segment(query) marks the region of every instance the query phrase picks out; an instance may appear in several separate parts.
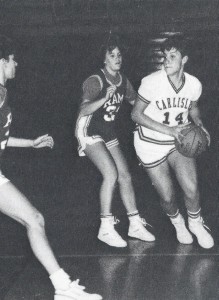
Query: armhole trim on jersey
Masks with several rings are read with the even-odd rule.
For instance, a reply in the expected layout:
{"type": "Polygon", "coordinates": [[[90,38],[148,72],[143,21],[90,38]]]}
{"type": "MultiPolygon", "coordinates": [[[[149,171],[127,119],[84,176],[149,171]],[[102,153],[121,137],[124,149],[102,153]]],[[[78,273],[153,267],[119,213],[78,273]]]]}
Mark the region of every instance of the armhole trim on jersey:
{"type": "Polygon", "coordinates": [[[193,102],[198,103],[200,99],[200,96],[199,98],[195,100],[191,100],[191,102],[193,102]]]}
{"type": "Polygon", "coordinates": [[[101,77],[98,75],[91,75],[91,76],[87,78],[83,84],[83,89],[85,84],[90,78],[97,78],[100,84],[101,91],[103,87],[103,83],[101,77]]]}
{"type": "Polygon", "coordinates": [[[146,99],[138,93],[138,99],[142,101],[147,104],[150,104],[152,102],[146,99]]]}
{"type": "Polygon", "coordinates": [[[198,100],[191,100],[189,108],[190,111],[191,109],[194,104],[194,107],[198,107],[199,101],[200,98],[196,99],[198,100]]]}

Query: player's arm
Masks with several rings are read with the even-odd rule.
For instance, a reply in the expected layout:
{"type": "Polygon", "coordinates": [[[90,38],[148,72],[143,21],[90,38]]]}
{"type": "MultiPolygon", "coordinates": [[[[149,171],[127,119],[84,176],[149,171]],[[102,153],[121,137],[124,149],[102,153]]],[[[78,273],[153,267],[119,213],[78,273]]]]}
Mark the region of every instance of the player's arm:
{"type": "Polygon", "coordinates": [[[101,107],[102,107],[104,103],[110,99],[111,95],[115,93],[116,88],[115,86],[111,86],[109,87],[108,87],[106,95],[102,98],[95,101],[91,101],[87,99],[84,99],[81,104],[79,110],[80,117],[81,116],[83,116],[91,114],[96,111],[101,107]]]}
{"type": "Polygon", "coordinates": [[[39,148],[48,147],[52,148],[54,146],[54,142],[52,137],[47,134],[42,136],[41,136],[33,140],[29,139],[27,139],[11,137],[8,138],[7,146],[10,147],[26,147],[39,148]]]}
{"type": "Polygon", "coordinates": [[[203,121],[202,123],[200,111],[198,107],[198,101],[192,101],[191,103],[191,107],[189,111],[189,114],[193,121],[197,126],[203,126],[203,121]]]}
{"type": "Polygon", "coordinates": [[[116,89],[116,86],[112,85],[107,88],[106,94],[103,98],[99,99],[98,100],[98,96],[101,90],[101,86],[99,81],[98,79],[94,77],[95,78],[90,78],[86,80],[83,86],[83,91],[82,102],[79,108],[79,116],[83,116],[91,114],[100,108],[105,102],[109,100],[111,96],[115,93],[116,89]]]}
{"type": "Polygon", "coordinates": [[[193,121],[196,125],[201,127],[205,133],[207,137],[208,141],[208,145],[210,145],[210,135],[206,128],[205,128],[201,119],[201,115],[198,105],[198,101],[192,101],[191,103],[191,107],[189,111],[189,114],[193,121]]]}
{"type": "Polygon", "coordinates": [[[152,119],[148,116],[144,114],[145,109],[150,105],[150,104],[143,101],[138,98],[135,103],[131,114],[132,120],[138,124],[153,130],[169,135],[169,127],[156,121],[152,119]]]}
{"type": "Polygon", "coordinates": [[[135,103],[131,114],[132,120],[138,124],[148,128],[159,132],[167,135],[172,136],[180,142],[182,136],[183,136],[180,131],[185,127],[189,125],[182,125],[171,127],[167,126],[156,121],[152,119],[148,116],[144,114],[145,109],[150,105],[149,101],[145,102],[138,97],[138,98],[135,103]]]}
{"type": "Polygon", "coordinates": [[[133,106],[135,102],[136,101],[138,96],[132,85],[128,79],[127,78],[126,89],[125,99],[133,106]]]}

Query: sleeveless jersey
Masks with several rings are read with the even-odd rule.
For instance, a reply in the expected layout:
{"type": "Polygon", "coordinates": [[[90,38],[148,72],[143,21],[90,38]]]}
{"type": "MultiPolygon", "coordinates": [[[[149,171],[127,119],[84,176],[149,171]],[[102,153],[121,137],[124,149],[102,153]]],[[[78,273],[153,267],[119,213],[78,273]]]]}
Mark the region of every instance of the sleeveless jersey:
{"type": "Polygon", "coordinates": [[[12,120],[12,116],[10,108],[8,105],[7,93],[7,89],[1,85],[0,86],[0,156],[1,156],[6,146],[9,135],[9,131],[11,122],[12,120]]]}
{"type": "MultiPolygon", "coordinates": [[[[148,104],[144,112],[145,115],[158,122],[171,127],[186,123],[188,122],[188,114],[191,107],[191,102],[198,100],[202,92],[202,86],[199,80],[195,77],[187,73],[184,73],[182,85],[177,90],[163,69],[143,78],[140,87],[138,91],[139,99],[148,104]]],[[[138,126],[137,128],[140,139],[151,143],[168,145],[174,143],[174,138],[170,136],[147,128],[143,126],[138,126]]]]}
{"type": "MultiPolygon", "coordinates": [[[[98,135],[102,136],[103,138],[106,137],[109,139],[115,137],[115,122],[117,118],[118,112],[124,99],[126,91],[126,77],[120,73],[120,80],[118,84],[117,83],[117,88],[113,96],[107,101],[97,110],[93,114],[89,115],[89,124],[87,129],[87,133],[89,136],[98,135]]],[[[113,84],[106,78],[103,69],[91,76],[97,77],[100,82],[101,90],[96,100],[103,98],[106,94],[107,88],[113,84]]]]}

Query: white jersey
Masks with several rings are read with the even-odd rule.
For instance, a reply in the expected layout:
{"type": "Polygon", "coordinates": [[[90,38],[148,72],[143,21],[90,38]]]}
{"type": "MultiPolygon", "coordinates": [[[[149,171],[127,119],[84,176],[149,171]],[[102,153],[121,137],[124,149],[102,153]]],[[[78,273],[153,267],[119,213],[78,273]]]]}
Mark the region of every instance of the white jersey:
{"type": "MultiPolygon", "coordinates": [[[[149,105],[147,107],[143,113],[152,119],[167,126],[175,126],[187,123],[189,110],[191,106],[191,102],[198,100],[202,92],[202,86],[199,80],[195,77],[187,73],[184,73],[181,87],[178,90],[171,81],[164,70],[160,70],[143,78],[139,90],[138,89],[139,98],[149,105]]],[[[138,126],[138,131],[140,139],[157,144],[173,144],[174,138],[172,137],[147,128],[143,126],[138,126]]]]}

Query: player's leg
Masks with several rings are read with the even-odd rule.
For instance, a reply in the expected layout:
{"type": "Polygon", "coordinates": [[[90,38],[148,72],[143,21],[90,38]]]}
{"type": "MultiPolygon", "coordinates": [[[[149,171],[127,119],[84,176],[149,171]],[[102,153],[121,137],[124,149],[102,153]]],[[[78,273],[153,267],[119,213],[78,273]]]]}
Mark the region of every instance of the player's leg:
{"type": "Polygon", "coordinates": [[[100,229],[98,234],[98,238],[102,241],[112,246],[120,247],[124,247],[128,244],[118,235],[113,226],[117,223],[112,215],[112,201],[116,183],[117,183],[117,169],[113,159],[111,155],[104,142],[99,142],[91,145],[87,145],[84,151],[86,155],[94,164],[98,169],[102,175],[103,179],[100,190],[100,204],[101,222],[100,229]]]}
{"type": "Polygon", "coordinates": [[[119,146],[119,145],[116,146],[109,149],[109,150],[115,162],[118,173],[118,182],[122,200],[127,211],[127,213],[132,213],[136,211],[137,211],[134,188],[133,187],[132,180],[127,163],[127,162],[119,146]]]}
{"type": "MultiPolygon", "coordinates": [[[[68,294],[70,299],[81,299],[79,296],[75,297],[76,294],[84,296],[86,297],[82,299],[102,299],[99,295],[94,295],[83,292],[83,287],[79,286],[76,282],[71,283],[70,279],[68,274],[63,271],[60,267],[55,257],[47,239],[45,232],[44,219],[40,213],[34,208],[23,194],[15,187],[9,182],[0,185],[0,211],[10,217],[17,221],[26,227],[27,231],[28,238],[30,242],[31,247],[34,253],[37,258],[45,268],[49,274],[57,294],[64,296],[68,294]]],[[[61,299],[66,299],[62,297],[61,299]]]]}
{"type": "Polygon", "coordinates": [[[134,144],[137,156],[143,166],[148,174],[160,197],[161,205],[166,213],[170,219],[176,230],[177,238],[181,243],[187,244],[192,243],[192,236],[186,228],[184,220],[179,211],[178,207],[177,207],[175,191],[171,177],[170,168],[167,161],[167,157],[173,150],[175,152],[174,145],[161,145],[149,142],[144,140],[138,132],[135,132],[134,137],[134,144]]]}
{"type": "Polygon", "coordinates": [[[167,161],[166,161],[153,168],[145,168],[145,170],[149,176],[160,197],[161,206],[162,206],[165,212],[169,215],[174,215],[176,214],[178,209],[176,201],[175,191],[171,177],[169,165],[168,165],[167,161]]]}
{"type": "Polygon", "coordinates": [[[50,248],[45,234],[44,223],[44,219],[42,215],[31,205],[27,199],[12,183],[9,182],[0,186],[0,208],[1,212],[5,214],[14,219],[25,226],[27,230],[27,234],[30,242],[31,247],[35,255],[38,259],[44,266],[50,275],[60,268],[50,248]]]}
{"type": "Polygon", "coordinates": [[[108,215],[112,213],[112,203],[113,195],[117,181],[117,170],[114,162],[104,142],[99,142],[91,145],[87,145],[85,150],[84,151],[86,155],[94,164],[98,169],[102,175],[103,179],[100,190],[100,211],[101,215],[108,215]]]}
{"type": "Polygon", "coordinates": [[[191,212],[191,213],[195,213],[200,210],[200,199],[198,185],[198,181],[196,167],[196,162],[193,158],[189,158],[182,155],[177,151],[175,151],[168,157],[168,161],[170,165],[173,169],[176,175],[178,181],[184,193],[184,197],[185,203],[187,210],[191,212]]]}
{"type": "Polygon", "coordinates": [[[148,231],[146,230],[145,225],[146,227],[146,222],[144,219],[140,218],[138,210],[136,204],[136,199],[133,185],[127,162],[118,144],[117,145],[109,149],[112,156],[116,165],[118,173],[118,180],[121,197],[127,212],[129,219],[130,223],[128,235],[145,241],[154,241],[155,237],[148,231]]]}
{"type": "Polygon", "coordinates": [[[168,160],[171,166],[174,170],[176,174],[179,183],[184,192],[184,196],[186,209],[187,207],[189,228],[196,236],[200,245],[205,248],[209,248],[213,247],[214,243],[213,239],[205,228],[203,220],[200,214],[201,209],[200,204],[200,200],[197,174],[196,163],[195,159],[186,157],[177,152],[174,152],[169,156],[168,160]]]}
{"type": "Polygon", "coordinates": [[[183,218],[179,211],[178,207],[177,207],[175,191],[171,177],[170,168],[167,161],[164,162],[152,168],[145,168],[145,169],[158,193],[160,197],[161,204],[164,210],[170,219],[176,230],[177,238],[180,243],[186,244],[190,244],[193,240],[191,235],[187,229],[183,218]]]}

